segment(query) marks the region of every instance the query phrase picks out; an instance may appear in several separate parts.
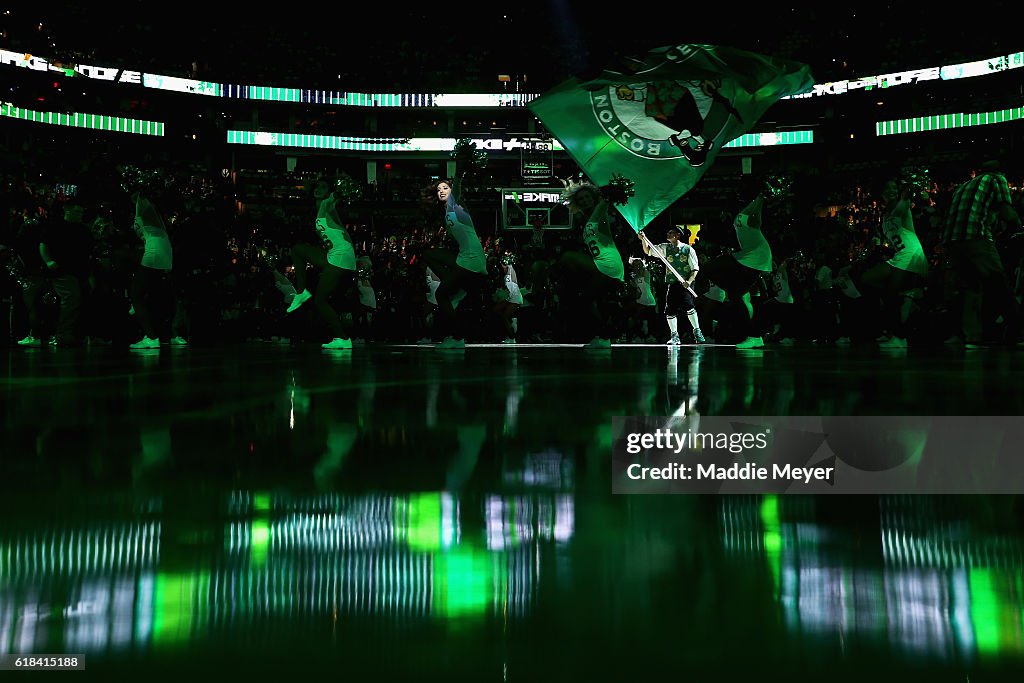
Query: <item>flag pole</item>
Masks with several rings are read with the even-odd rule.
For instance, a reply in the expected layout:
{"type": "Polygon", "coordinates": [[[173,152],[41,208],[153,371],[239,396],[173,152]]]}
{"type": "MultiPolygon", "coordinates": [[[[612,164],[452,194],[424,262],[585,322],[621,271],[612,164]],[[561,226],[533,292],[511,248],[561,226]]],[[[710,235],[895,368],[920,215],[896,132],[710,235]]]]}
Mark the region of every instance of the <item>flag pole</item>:
{"type": "Polygon", "coordinates": [[[656,256],[687,290],[696,298],[697,295],[693,288],[687,285],[685,279],[680,274],[668,261],[664,254],[651,241],[642,230],[637,233],[649,248],[650,252],[656,256]]]}

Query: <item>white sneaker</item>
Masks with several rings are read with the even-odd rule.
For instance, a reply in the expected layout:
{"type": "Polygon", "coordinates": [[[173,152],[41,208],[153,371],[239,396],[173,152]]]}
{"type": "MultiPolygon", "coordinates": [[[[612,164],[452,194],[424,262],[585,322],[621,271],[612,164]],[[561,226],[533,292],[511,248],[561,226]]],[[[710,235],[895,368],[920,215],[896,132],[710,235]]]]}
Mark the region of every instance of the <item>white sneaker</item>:
{"type": "Polygon", "coordinates": [[[516,339],[510,338],[505,338],[502,343],[505,344],[509,344],[513,345],[517,343],[516,339]]]}
{"type": "Polygon", "coordinates": [[[31,335],[29,335],[19,341],[16,343],[20,346],[31,347],[40,347],[42,344],[41,340],[38,339],[31,335]]]}
{"type": "Polygon", "coordinates": [[[748,338],[740,342],[736,346],[737,349],[750,349],[763,348],[764,344],[762,337],[748,337],[748,338]]]}
{"type": "Polygon", "coordinates": [[[170,339],[169,344],[171,346],[187,346],[189,341],[179,336],[177,336],[170,339]]]}
{"type": "Polygon", "coordinates": [[[351,339],[334,338],[331,342],[322,345],[322,349],[337,350],[350,350],[354,347],[351,339]]]}
{"type": "Polygon", "coordinates": [[[582,348],[586,349],[611,349],[611,343],[610,339],[596,337],[593,339],[582,348]]]}
{"type": "Polygon", "coordinates": [[[437,344],[435,348],[440,349],[465,349],[465,340],[455,339],[451,337],[446,337],[441,343],[437,344]]]}
{"type": "Polygon", "coordinates": [[[681,343],[680,337],[675,333],[666,343],[667,345],[674,346],[680,345],[681,343]]]}
{"type": "Polygon", "coordinates": [[[295,311],[307,301],[312,298],[312,294],[309,291],[304,289],[301,293],[297,294],[287,308],[286,313],[290,313],[295,311]]]}
{"type": "Polygon", "coordinates": [[[159,339],[152,339],[147,336],[138,342],[130,345],[129,348],[134,350],[149,349],[160,349],[160,343],[159,339]]]}

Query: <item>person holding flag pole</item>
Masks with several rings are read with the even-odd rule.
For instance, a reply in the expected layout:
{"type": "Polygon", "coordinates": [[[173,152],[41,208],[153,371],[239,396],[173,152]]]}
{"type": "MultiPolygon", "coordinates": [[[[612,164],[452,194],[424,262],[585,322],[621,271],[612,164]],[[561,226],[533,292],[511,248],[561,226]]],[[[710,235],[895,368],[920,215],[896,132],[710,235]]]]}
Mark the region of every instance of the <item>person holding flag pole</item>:
{"type": "MultiPolygon", "coordinates": [[[[613,65],[592,76],[569,78],[529,103],[528,108],[560,143],[586,176],[599,186],[621,172],[637,183],[629,201],[617,207],[623,219],[637,234],[695,186],[729,143],[750,131],[770,108],[782,98],[812,90],[814,81],[807,64],[730,47],[704,44],[675,44],[655,48],[621,66],[613,65]]],[[[750,320],[751,308],[744,278],[771,270],[771,252],[759,230],[760,211],[751,208],[736,229],[744,252],[716,265],[750,320]]],[[[748,338],[739,343],[739,348],[758,348],[764,345],[748,322],[748,338]]],[[[686,278],[677,278],[681,287],[686,278]]]]}
{"type": "Polygon", "coordinates": [[[666,275],[665,317],[672,336],[666,344],[673,346],[680,345],[681,341],[678,333],[678,314],[684,312],[690,323],[695,341],[699,344],[707,342],[700,329],[698,315],[695,308],[696,294],[692,287],[699,270],[699,263],[695,250],[688,244],[680,240],[682,233],[678,227],[672,226],[667,230],[666,243],[655,245],[642,230],[638,232],[644,251],[649,256],[654,255],[662,262],[675,281],[666,275]]]}

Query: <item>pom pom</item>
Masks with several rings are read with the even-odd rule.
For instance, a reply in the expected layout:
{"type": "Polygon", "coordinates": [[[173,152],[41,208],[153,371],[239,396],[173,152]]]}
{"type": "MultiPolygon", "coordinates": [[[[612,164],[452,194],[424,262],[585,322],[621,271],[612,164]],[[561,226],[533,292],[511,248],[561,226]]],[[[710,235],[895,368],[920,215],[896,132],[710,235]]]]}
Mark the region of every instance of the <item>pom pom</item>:
{"type": "Polygon", "coordinates": [[[272,270],[276,270],[279,262],[279,255],[266,246],[261,246],[255,249],[255,258],[256,262],[263,265],[272,270]]]}
{"type": "Polygon", "coordinates": [[[24,290],[30,289],[31,284],[26,273],[24,264],[21,258],[14,250],[0,244],[0,262],[10,278],[24,290]]]}
{"type": "Polygon", "coordinates": [[[625,205],[629,200],[629,198],[635,195],[634,182],[620,174],[613,174],[609,183],[601,188],[602,195],[611,205],[625,205]]]}
{"type": "Polygon", "coordinates": [[[487,167],[488,159],[486,152],[478,148],[471,138],[462,138],[457,141],[453,150],[451,156],[456,162],[461,173],[472,173],[480,171],[487,167]]]}
{"type": "Polygon", "coordinates": [[[766,196],[773,199],[787,199],[792,198],[793,194],[792,185],[792,178],[786,175],[780,174],[773,174],[764,179],[763,191],[766,196]]]}
{"type": "Polygon", "coordinates": [[[171,186],[172,182],[169,176],[161,170],[153,169],[143,169],[133,165],[123,165],[118,170],[122,189],[129,193],[137,191],[143,194],[152,194],[171,186]]]}
{"type": "Polygon", "coordinates": [[[511,266],[515,265],[516,261],[515,255],[507,251],[502,257],[501,261],[502,265],[511,266]]]}
{"type": "Polygon", "coordinates": [[[896,181],[901,193],[905,192],[914,197],[927,197],[927,195],[932,183],[928,169],[918,166],[909,166],[901,169],[896,181]]]}
{"type": "Polygon", "coordinates": [[[337,198],[346,203],[352,203],[362,198],[364,189],[362,185],[355,181],[352,177],[347,174],[343,174],[336,179],[334,192],[337,198]]]}

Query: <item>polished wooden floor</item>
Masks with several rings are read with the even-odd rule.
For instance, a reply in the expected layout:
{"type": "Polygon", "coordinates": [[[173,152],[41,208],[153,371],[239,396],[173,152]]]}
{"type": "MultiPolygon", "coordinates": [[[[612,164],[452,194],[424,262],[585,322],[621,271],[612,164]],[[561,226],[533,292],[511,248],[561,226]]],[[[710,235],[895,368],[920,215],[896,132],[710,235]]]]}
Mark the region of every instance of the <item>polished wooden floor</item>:
{"type": "Polygon", "coordinates": [[[86,653],[88,672],[99,678],[152,671],[259,675],[324,674],[353,679],[597,680],[665,677],[700,680],[777,674],[788,679],[1019,680],[1024,668],[1024,518],[1019,497],[611,496],[609,459],[612,416],[649,414],[764,415],[1024,415],[1024,352],[801,347],[767,349],[627,347],[591,352],[565,347],[472,347],[462,352],[382,345],[328,353],[315,348],[249,345],[135,352],[107,349],[18,349],[0,352],[0,653],[86,653]]]}

